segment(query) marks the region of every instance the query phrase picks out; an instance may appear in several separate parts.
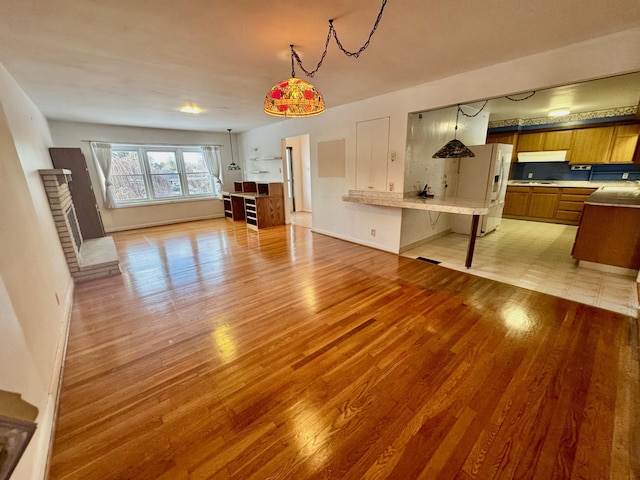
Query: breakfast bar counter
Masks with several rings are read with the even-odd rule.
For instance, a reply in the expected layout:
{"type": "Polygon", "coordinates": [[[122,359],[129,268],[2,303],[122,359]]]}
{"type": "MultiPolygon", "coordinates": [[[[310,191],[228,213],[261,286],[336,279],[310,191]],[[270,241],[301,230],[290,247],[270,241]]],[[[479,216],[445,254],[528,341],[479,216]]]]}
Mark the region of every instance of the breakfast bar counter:
{"type": "Polygon", "coordinates": [[[486,215],[497,203],[475,201],[454,197],[442,199],[430,198],[421,198],[415,193],[406,194],[390,192],[374,192],[354,190],[350,190],[348,195],[343,195],[343,201],[371,205],[398,208],[431,211],[459,214],[472,215],[472,222],[465,266],[471,268],[480,215],[486,215]]]}

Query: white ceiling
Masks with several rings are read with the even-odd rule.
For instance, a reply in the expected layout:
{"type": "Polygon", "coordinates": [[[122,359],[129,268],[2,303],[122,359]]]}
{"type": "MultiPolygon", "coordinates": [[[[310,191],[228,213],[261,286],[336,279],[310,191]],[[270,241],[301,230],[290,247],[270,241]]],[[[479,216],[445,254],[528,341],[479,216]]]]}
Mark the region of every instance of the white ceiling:
{"type": "MultiPolygon", "coordinates": [[[[370,0],[327,0],[307,2],[288,0],[0,0],[0,60],[47,118],[124,125],[211,131],[242,131],[279,120],[262,112],[263,97],[272,85],[290,75],[289,43],[296,44],[307,69],[313,69],[321,55],[331,17],[345,47],[355,51],[366,39],[381,4],[370,0]],[[187,101],[197,103],[208,111],[198,116],[182,114],[175,110],[187,101]]],[[[639,0],[520,0],[388,0],[384,15],[368,50],[357,60],[343,55],[332,40],[324,65],[312,81],[324,94],[328,108],[493,64],[640,26],[639,0]]]]}

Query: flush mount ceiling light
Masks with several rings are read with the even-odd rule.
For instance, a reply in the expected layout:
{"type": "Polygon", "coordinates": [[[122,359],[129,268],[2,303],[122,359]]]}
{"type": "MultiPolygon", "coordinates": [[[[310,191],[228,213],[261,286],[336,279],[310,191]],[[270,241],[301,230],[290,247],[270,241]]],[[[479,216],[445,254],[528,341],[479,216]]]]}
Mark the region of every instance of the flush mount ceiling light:
{"type": "Polygon", "coordinates": [[[179,111],[183,113],[195,114],[196,115],[204,112],[205,110],[199,106],[195,104],[185,104],[179,108],[179,111]]]}
{"type": "Polygon", "coordinates": [[[239,165],[235,164],[233,156],[233,152],[232,141],[231,133],[232,129],[227,129],[229,136],[230,143],[231,157],[232,162],[227,166],[227,170],[240,170],[241,168],[239,165]]]}
{"type": "Polygon", "coordinates": [[[569,109],[565,108],[561,108],[563,109],[557,109],[551,110],[548,114],[549,117],[560,117],[568,115],[571,113],[569,109]]]}
{"type": "Polygon", "coordinates": [[[324,96],[311,84],[295,77],[294,60],[298,63],[299,67],[307,76],[312,78],[322,65],[324,59],[327,54],[328,46],[332,36],[341,51],[348,56],[358,58],[363,51],[368,47],[381,19],[387,0],[383,0],[376,20],[367,40],[359,50],[352,52],[345,49],[339,39],[331,18],[329,22],[329,29],[325,44],[325,48],[314,71],[307,71],[304,67],[300,58],[293,45],[290,45],[291,53],[291,77],[275,84],[269,91],[265,97],[264,104],[264,112],[270,115],[284,117],[305,117],[317,115],[325,111],[324,96]]]}

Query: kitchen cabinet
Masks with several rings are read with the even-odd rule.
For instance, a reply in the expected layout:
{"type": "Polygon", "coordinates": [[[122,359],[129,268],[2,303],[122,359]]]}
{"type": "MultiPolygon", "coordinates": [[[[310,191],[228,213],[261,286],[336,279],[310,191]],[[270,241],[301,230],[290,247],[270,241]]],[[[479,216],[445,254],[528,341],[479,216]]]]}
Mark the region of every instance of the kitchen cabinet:
{"type": "Polygon", "coordinates": [[[571,156],[570,163],[587,164],[608,163],[615,132],[615,127],[597,127],[593,128],[575,129],[571,149],[571,156]]]}
{"type": "Polygon", "coordinates": [[[521,133],[518,138],[517,147],[517,152],[543,151],[544,133],[542,132],[533,132],[531,133],[521,133]]]}
{"type": "Polygon", "coordinates": [[[517,161],[517,153],[516,146],[519,134],[516,132],[512,132],[508,133],[490,133],[487,135],[486,144],[493,144],[497,143],[514,145],[513,146],[511,161],[513,163],[517,161]]]}
{"type": "Polygon", "coordinates": [[[575,259],[636,270],[640,269],[640,208],[627,206],[592,205],[587,203],[584,208],[572,253],[575,259]]]}
{"type": "MultiPolygon", "coordinates": [[[[633,162],[637,147],[639,135],[640,135],[640,124],[634,124],[630,125],[622,125],[616,126],[610,155],[608,159],[609,163],[626,163],[633,162]]],[[[640,162],[640,155],[634,159],[635,161],[640,162]]]]}
{"type": "Polygon", "coordinates": [[[555,214],[556,207],[559,196],[560,190],[559,188],[538,187],[533,187],[531,190],[527,212],[527,216],[538,219],[553,219],[555,214]]]}
{"type": "Polygon", "coordinates": [[[556,211],[554,218],[560,222],[569,224],[578,225],[584,206],[584,204],[588,197],[597,189],[593,188],[579,188],[574,187],[570,188],[562,188],[559,197],[556,211]]]}
{"type": "Polygon", "coordinates": [[[505,202],[503,212],[503,216],[525,217],[527,213],[528,202],[529,200],[530,187],[513,187],[509,186],[506,191],[505,202]]]}
{"type": "Polygon", "coordinates": [[[569,151],[567,158],[569,158],[569,153],[570,153],[572,144],[574,131],[572,130],[562,130],[556,131],[544,132],[543,141],[543,150],[550,151],[561,150],[565,150],[569,151]]]}
{"type": "Polygon", "coordinates": [[[632,162],[640,163],[640,150],[638,146],[640,135],[640,124],[623,124],[610,126],[581,128],[539,132],[531,131],[524,133],[512,133],[488,134],[486,143],[515,143],[513,161],[517,161],[517,152],[551,151],[567,150],[566,159],[573,164],[633,163],[632,162]]]}
{"type": "Polygon", "coordinates": [[[72,179],[69,185],[76,215],[83,239],[101,238],[105,236],[105,233],[101,216],[96,200],[94,192],[84,156],[80,148],[50,148],[49,150],[53,165],[58,169],[67,169],[72,171],[72,179]]]}
{"type": "Polygon", "coordinates": [[[547,151],[568,150],[571,149],[573,134],[573,130],[558,130],[560,131],[537,132],[521,133],[518,138],[517,147],[517,152],[547,151]]]}
{"type": "Polygon", "coordinates": [[[506,194],[503,216],[508,217],[574,225],[578,225],[585,200],[597,189],[593,188],[561,187],[527,186],[508,186],[506,194]]]}

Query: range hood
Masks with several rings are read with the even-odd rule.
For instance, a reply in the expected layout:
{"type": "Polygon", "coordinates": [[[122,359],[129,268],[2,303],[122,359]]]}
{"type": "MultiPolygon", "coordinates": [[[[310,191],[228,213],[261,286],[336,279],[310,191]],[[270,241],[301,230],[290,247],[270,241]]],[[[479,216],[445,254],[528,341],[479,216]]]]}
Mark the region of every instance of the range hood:
{"type": "Polygon", "coordinates": [[[566,160],[567,150],[558,150],[556,151],[546,151],[524,152],[518,152],[518,162],[565,162],[566,160]]]}

